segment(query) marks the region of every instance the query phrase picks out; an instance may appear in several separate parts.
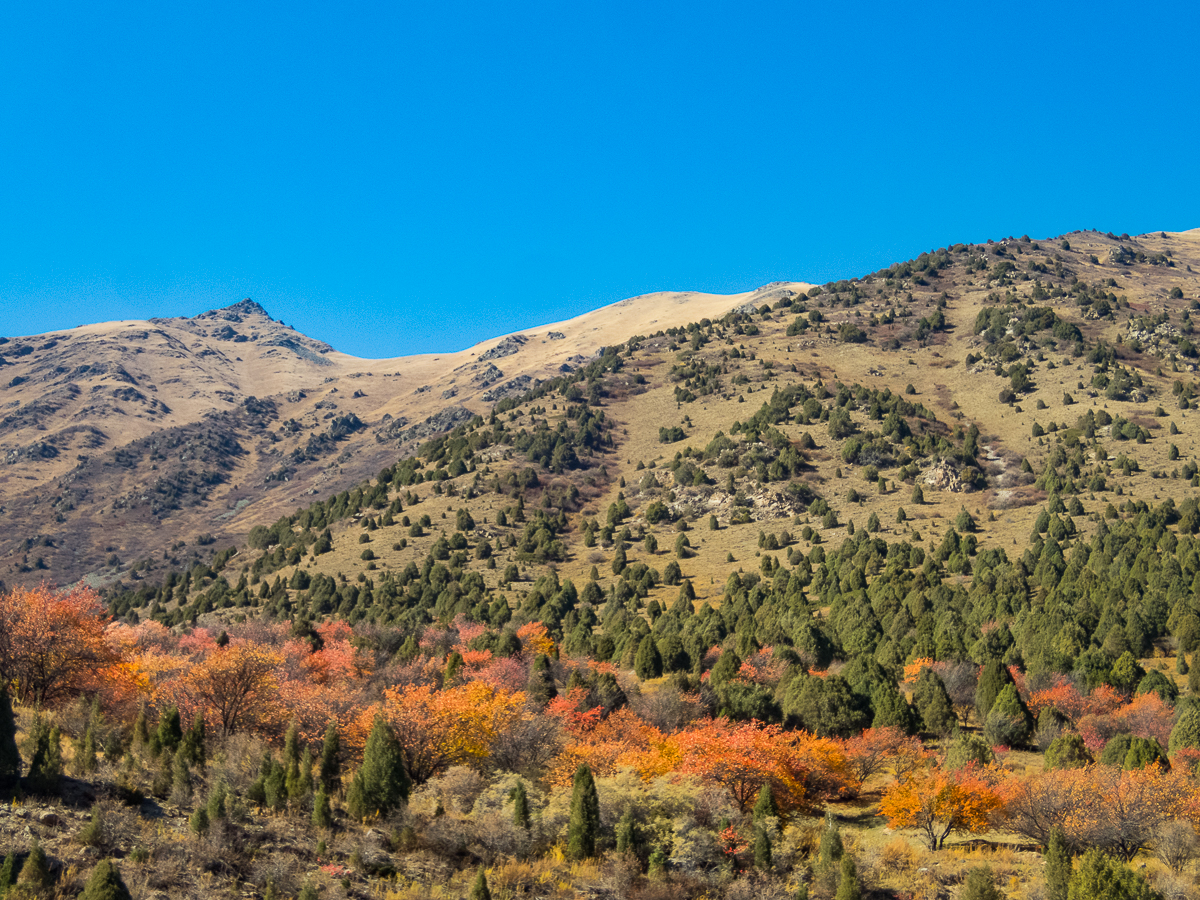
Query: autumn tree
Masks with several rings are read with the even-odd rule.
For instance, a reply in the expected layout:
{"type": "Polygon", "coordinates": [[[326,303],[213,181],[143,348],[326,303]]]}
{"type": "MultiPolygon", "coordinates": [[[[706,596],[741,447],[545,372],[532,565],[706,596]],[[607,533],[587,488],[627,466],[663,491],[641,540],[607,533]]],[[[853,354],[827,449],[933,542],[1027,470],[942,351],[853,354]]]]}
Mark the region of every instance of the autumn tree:
{"type": "Polygon", "coordinates": [[[105,615],[98,595],[89,587],[83,586],[56,592],[43,584],[33,589],[18,588],[0,595],[0,681],[14,685],[17,700],[27,706],[48,707],[78,693],[95,681],[99,672],[116,662],[117,655],[105,636],[105,615]]]}
{"type": "Polygon", "coordinates": [[[281,660],[277,653],[268,648],[249,642],[238,642],[215,650],[197,664],[190,668],[174,688],[181,702],[212,717],[219,724],[223,737],[245,730],[270,730],[277,726],[283,714],[278,704],[278,682],[274,672],[281,660]]]}
{"type": "Polygon", "coordinates": [[[893,782],[885,791],[879,806],[879,814],[887,818],[891,828],[913,828],[921,831],[930,850],[935,851],[941,849],[946,839],[954,832],[984,833],[989,829],[989,816],[1001,807],[1001,798],[990,785],[970,769],[954,773],[933,768],[915,773],[902,781],[893,782]]]}

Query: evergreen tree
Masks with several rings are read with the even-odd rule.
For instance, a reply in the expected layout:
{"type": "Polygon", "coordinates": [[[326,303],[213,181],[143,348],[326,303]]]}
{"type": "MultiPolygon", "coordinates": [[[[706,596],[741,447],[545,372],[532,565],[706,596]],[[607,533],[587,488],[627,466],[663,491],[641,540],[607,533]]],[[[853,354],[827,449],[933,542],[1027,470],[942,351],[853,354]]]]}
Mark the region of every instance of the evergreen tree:
{"type": "Polygon", "coordinates": [[[984,732],[989,743],[993,745],[1021,746],[1026,743],[1033,729],[1033,718],[1027,707],[1021,699],[1014,684],[1008,684],[1000,692],[991,706],[986,718],[984,732]]]}
{"type": "Polygon", "coordinates": [[[1012,677],[1002,662],[994,659],[987,662],[981,673],[976,687],[975,698],[977,715],[980,722],[985,722],[994,702],[1005,686],[1014,684],[1012,677]]]}
{"type": "Polygon", "coordinates": [[[38,840],[35,836],[32,840],[30,851],[21,868],[16,883],[18,887],[23,886],[34,892],[47,890],[52,885],[52,879],[47,858],[38,840]]]}
{"type": "Polygon", "coordinates": [[[7,684],[0,685],[0,788],[16,785],[21,773],[21,758],[16,742],[16,723],[7,684]]]}
{"type": "Polygon", "coordinates": [[[191,802],[192,794],[191,775],[185,754],[181,748],[173,757],[173,766],[170,802],[177,806],[183,806],[191,802]]]}
{"type": "Polygon", "coordinates": [[[858,880],[856,866],[852,857],[847,854],[842,857],[840,869],[840,876],[835,900],[861,900],[862,895],[858,880]]]}
{"type": "Polygon", "coordinates": [[[319,900],[318,891],[311,881],[307,880],[303,884],[300,892],[296,900],[319,900]]]}
{"type": "Polygon", "coordinates": [[[809,900],[809,892],[807,884],[802,881],[798,885],[794,895],[793,896],[793,900],[809,900]]]}
{"type": "Polygon", "coordinates": [[[203,836],[209,831],[210,823],[206,806],[199,806],[192,813],[189,820],[189,826],[192,832],[199,836],[203,836]]]}
{"type": "Polygon", "coordinates": [[[57,790],[63,769],[60,732],[57,726],[51,726],[39,715],[35,718],[31,733],[31,739],[34,749],[27,776],[27,782],[33,791],[39,793],[51,793],[57,790]]]}
{"type": "Polygon", "coordinates": [[[316,828],[331,828],[333,824],[332,810],[328,794],[323,784],[318,791],[314,800],[312,823],[316,828]]]}
{"type": "Polygon", "coordinates": [[[272,760],[270,770],[264,782],[266,806],[278,812],[285,810],[287,805],[287,787],[286,768],[279,762],[272,760]]]}
{"type": "Polygon", "coordinates": [[[1046,749],[1044,757],[1044,768],[1048,771],[1062,769],[1081,768],[1092,763],[1093,759],[1081,736],[1076,733],[1071,732],[1062,734],[1055,738],[1046,749]]]}
{"type": "Polygon", "coordinates": [[[341,767],[340,738],[336,721],[331,719],[327,726],[321,753],[319,775],[321,784],[328,793],[334,793],[340,788],[341,780],[341,767]]]}
{"type": "Polygon", "coordinates": [[[411,780],[405,768],[400,747],[390,727],[381,716],[377,716],[364,751],[363,763],[352,780],[346,807],[353,818],[361,820],[376,816],[385,816],[407,800],[411,786],[411,780]]]}
{"type": "Polygon", "coordinates": [[[210,822],[215,822],[227,818],[228,812],[229,789],[224,780],[220,779],[214,783],[209,793],[206,807],[210,822]]]}
{"type": "Polygon", "coordinates": [[[527,700],[534,708],[543,709],[549,702],[557,696],[557,691],[555,686],[549,657],[544,654],[538,654],[532,662],[526,690],[527,700]]]}
{"type": "Polygon", "coordinates": [[[944,684],[939,676],[931,668],[922,668],[914,688],[914,703],[920,716],[925,731],[934,734],[943,735],[950,734],[957,722],[957,718],[950,698],[944,684]]]}
{"type": "Polygon", "coordinates": [[[75,768],[78,773],[84,775],[94,773],[98,766],[95,727],[95,723],[89,720],[83,737],[78,747],[74,761],[75,768]]]}
{"type": "Polygon", "coordinates": [[[1142,877],[1126,866],[1115,860],[1097,848],[1093,848],[1084,854],[1077,869],[1070,878],[1067,896],[1068,900],[1162,900],[1161,895],[1152,889],[1142,877]]]}
{"type": "Polygon", "coordinates": [[[820,838],[818,853],[818,868],[823,871],[829,871],[834,870],[841,860],[844,854],[844,848],[840,833],[835,824],[832,815],[827,814],[820,838]]]}
{"type": "Polygon", "coordinates": [[[2,864],[0,864],[0,897],[4,896],[8,888],[15,884],[19,871],[19,864],[14,852],[10,852],[4,859],[2,864]]]}
{"type": "Polygon", "coordinates": [[[632,805],[627,805],[621,817],[618,821],[615,829],[616,849],[618,853],[625,853],[633,850],[637,842],[637,827],[632,805]]]}
{"type": "Polygon", "coordinates": [[[968,872],[963,889],[959,895],[960,900],[1005,900],[1004,896],[995,885],[993,873],[989,866],[974,867],[968,872]]]}
{"type": "Polygon", "coordinates": [[[491,900],[491,896],[484,869],[481,866],[473,883],[469,897],[469,900],[491,900]]]}
{"type": "Polygon", "coordinates": [[[122,878],[118,868],[112,860],[103,860],[94,869],[79,900],[131,900],[131,893],[122,878]]]}
{"type": "Polygon", "coordinates": [[[205,720],[202,712],[197,712],[189,729],[183,736],[181,744],[181,749],[188,763],[197,767],[203,767],[206,762],[206,752],[205,748],[206,732],[205,720]]]}
{"type": "Polygon", "coordinates": [[[755,868],[761,871],[770,871],[772,867],[772,849],[770,839],[764,826],[760,824],[755,827],[755,837],[753,846],[754,862],[755,868]]]}
{"type": "Polygon", "coordinates": [[[530,817],[527,792],[523,781],[519,780],[509,795],[513,805],[513,811],[512,818],[513,824],[526,829],[530,828],[530,817]]]}
{"type": "Polygon", "coordinates": [[[779,814],[769,785],[764,784],[761,788],[752,813],[754,823],[761,823],[767,818],[778,818],[779,814]]]}
{"type": "Polygon", "coordinates": [[[136,750],[144,749],[149,743],[149,730],[146,707],[143,703],[139,708],[139,712],[134,724],[132,738],[133,748],[136,750]]]}
{"type": "Polygon", "coordinates": [[[635,672],[641,680],[648,680],[661,677],[663,669],[661,656],[657,648],[654,635],[648,634],[640,642],[635,658],[635,672]]]}
{"type": "Polygon", "coordinates": [[[667,861],[667,856],[661,847],[656,847],[651,854],[649,858],[647,876],[652,880],[659,881],[666,877],[667,861]]]}
{"type": "Polygon", "coordinates": [[[158,743],[160,748],[170,750],[174,752],[182,741],[183,734],[179,710],[173,706],[166,709],[160,717],[157,732],[158,743]]]}
{"type": "MultiPolygon", "coordinates": [[[[1187,747],[1192,747],[1200,749],[1200,705],[1191,705],[1177,719],[1170,734],[1168,748],[1169,754],[1173,755],[1180,749],[1187,747]]],[[[1192,668],[1192,672],[1200,672],[1200,666],[1192,668]]]]}
{"type": "Polygon", "coordinates": [[[1068,900],[1068,889],[1072,871],[1072,860],[1062,828],[1056,825],[1052,830],[1044,854],[1044,871],[1047,890],[1047,900],[1068,900]]]}
{"type": "Polygon", "coordinates": [[[596,845],[600,824],[600,818],[598,794],[591,770],[586,764],[580,764],[574,776],[568,831],[568,843],[567,854],[571,859],[580,860],[595,857],[596,845]]]}

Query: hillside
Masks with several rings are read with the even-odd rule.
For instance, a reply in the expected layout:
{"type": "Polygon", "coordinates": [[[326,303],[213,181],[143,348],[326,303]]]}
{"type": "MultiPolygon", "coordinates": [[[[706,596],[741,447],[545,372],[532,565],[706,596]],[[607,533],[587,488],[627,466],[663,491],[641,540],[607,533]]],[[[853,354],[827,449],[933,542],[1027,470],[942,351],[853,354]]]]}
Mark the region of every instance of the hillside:
{"type": "MultiPolygon", "coordinates": [[[[1200,231],[1132,236],[1086,232],[946,247],[849,281],[776,285],[736,298],[707,298],[667,326],[661,295],[446,357],[388,362],[395,375],[345,375],[333,402],[363,383],[363,405],[323,409],[341,429],[325,441],[289,430],[287,396],[248,397],[220,413],[142,436],[119,451],[144,460],[201,453],[208,469],[180,465],[175,482],[195,494],[248,465],[250,439],[315,455],[293,466],[240,541],[206,543],[206,557],[114,559],[103,608],[90,590],[0,592],[0,673],[14,684],[31,805],[0,805],[0,845],[24,854],[38,835],[68,896],[96,855],[116,856],[137,897],[186,895],[198,884],[216,896],[647,898],[1053,898],[1069,896],[1196,897],[1200,879],[1200,427],[1194,316],[1200,311],[1200,231]],[[285,495],[284,487],[356,447],[314,494],[285,495]],[[520,383],[504,396],[478,375],[493,366],[520,383]],[[387,377],[406,387],[382,402],[387,377]]],[[[121,488],[172,542],[174,510],[159,512],[131,467],[121,488]]],[[[86,461],[59,478],[98,478],[86,461]]]]}
{"type": "Polygon", "coordinates": [[[593,357],[600,348],[635,333],[723,315],[735,306],[809,287],[774,285],[746,295],[653,294],[627,300],[567,321],[492,339],[458,353],[366,361],[342,354],[272,319],[262,307],[248,300],[191,318],[109,323],[42,335],[3,339],[0,355],[0,582],[34,583],[48,577],[63,585],[89,574],[94,583],[107,584],[141,560],[166,555],[177,563],[220,542],[241,541],[255,524],[269,524],[310,496],[338,491],[379,470],[426,437],[593,357]]]}

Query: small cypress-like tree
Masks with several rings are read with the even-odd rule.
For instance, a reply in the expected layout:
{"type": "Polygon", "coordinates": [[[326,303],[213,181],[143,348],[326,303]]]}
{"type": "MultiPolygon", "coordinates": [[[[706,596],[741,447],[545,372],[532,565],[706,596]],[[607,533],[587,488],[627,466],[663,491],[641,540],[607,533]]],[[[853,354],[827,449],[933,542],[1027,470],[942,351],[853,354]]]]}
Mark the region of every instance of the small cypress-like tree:
{"type": "Polygon", "coordinates": [[[1044,872],[1047,890],[1047,900],[1068,900],[1068,890],[1072,872],[1072,860],[1062,828],[1056,825],[1052,830],[1044,854],[1044,872]]]}
{"type": "Polygon", "coordinates": [[[473,883],[469,897],[469,900],[491,900],[491,896],[485,872],[482,866],[481,866],[473,883]]]}
{"type": "Polygon", "coordinates": [[[297,900],[319,900],[319,896],[316,888],[311,881],[306,880],[303,885],[298,895],[297,900]]]}
{"type": "Polygon", "coordinates": [[[340,789],[341,781],[341,765],[340,738],[336,721],[331,719],[327,726],[321,753],[319,776],[322,785],[328,793],[333,793],[340,789]]]}
{"type": "Polygon", "coordinates": [[[149,729],[146,706],[143,703],[139,708],[138,716],[136,717],[133,729],[132,742],[134,750],[141,750],[146,748],[149,742],[149,729]]]}
{"type": "Polygon", "coordinates": [[[210,823],[206,806],[199,806],[192,813],[189,820],[189,826],[192,832],[199,836],[203,836],[209,831],[210,823]]]}
{"type": "Polygon", "coordinates": [[[954,711],[952,702],[941,678],[931,668],[923,668],[918,677],[914,690],[914,703],[922,721],[924,730],[930,733],[941,735],[950,734],[957,722],[957,717],[954,711]]]}
{"type": "Polygon", "coordinates": [[[220,779],[215,782],[210,790],[206,806],[210,822],[216,822],[227,818],[228,812],[229,789],[224,780],[220,779]]]}
{"type": "Polygon", "coordinates": [[[77,750],[74,761],[75,770],[80,774],[84,775],[94,773],[98,766],[95,726],[95,722],[90,719],[77,750]]]}
{"type": "Polygon", "coordinates": [[[995,885],[993,873],[989,866],[981,866],[969,869],[962,892],[959,894],[960,900],[1005,900],[1004,896],[995,885]]]}
{"type": "Polygon", "coordinates": [[[844,848],[840,833],[835,824],[831,815],[827,815],[821,835],[818,852],[818,869],[823,870],[831,870],[837,866],[844,855],[844,848]]]}
{"type": "Polygon", "coordinates": [[[18,876],[20,866],[14,852],[9,852],[0,865],[0,897],[3,897],[9,887],[15,884],[18,876]]]}
{"type": "Polygon", "coordinates": [[[615,831],[616,849],[618,853],[624,853],[632,851],[637,843],[637,827],[632,805],[627,805],[621,817],[617,823],[615,831]]]}
{"type": "Polygon", "coordinates": [[[36,892],[48,889],[52,883],[52,879],[47,858],[36,836],[32,841],[29,853],[22,866],[16,882],[17,886],[24,886],[36,892]]]}
{"type": "Polygon", "coordinates": [[[752,816],[754,823],[762,823],[764,819],[772,817],[778,818],[779,813],[769,786],[765,783],[761,788],[755,804],[753,808],[752,816]]]}
{"type": "Polygon", "coordinates": [[[376,816],[385,816],[407,800],[411,785],[411,780],[405,768],[399,745],[390,727],[381,716],[377,716],[366,745],[362,764],[352,780],[347,802],[349,812],[353,818],[361,820],[376,816]]]}
{"type": "Polygon", "coordinates": [[[190,771],[187,759],[182,749],[174,755],[170,801],[177,806],[183,806],[191,802],[192,796],[192,788],[190,771]]]}
{"type": "Polygon", "coordinates": [[[530,828],[530,817],[527,792],[523,781],[519,780],[510,793],[510,798],[513,803],[513,811],[512,818],[513,824],[526,829],[530,828]]]}
{"type": "Polygon", "coordinates": [[[79,900],[131,900],[131,894],[122,877],[115,863],[111,860],[102,860],[94,869],[79,900]]]}
{"type": "Polygon", "coordinates": [[[281,763],[272,760],[270,771],[264,782],[266,805],[276,811],[283,811],[287,805],[287,790],[286,769],[281,763]]]}
{"type": "Polygon", "coordinates": [[[527,700],[534,708],[543,709],[549,702],[557,696],[557,690],[555,686],[549,658],[544,654],[538,654],[532,663],[527,684],[527,700]]]}
{"type": "Polygon", "coordinates": [[[323,784],[318,791],[314,800],[312,823],[315,827],[328,829],[332,827],[333,823],[332,809],[327,791],[323,784]]]}
{"type": "Polygon", "coordinates": [[[809,892],[807,884],[802,881],[798,885],[792,900],[809,900],[809,892]]]}
{"type": "Polygon", "coordinates": [[[994,659],[987,662],[982,671],[976,686],[975,699],[977,715],[980,722],[986,722],[987,716],[1000,693],[1006,686],[1014,684],[1012,677],[1003,663],[994,659]]]}
{"type": "Polygon", "coordinates": [[[27,776],[28,784],[33,791],[40,793],[51,793],[57,790],[63,769],[60,731],[57,726],[50,726],[39,714],[35,719],[31,732],[31,739],[34,749],[27,776]]]}
{"type": "Polygon", "coordinates": [[[648,634],[642,638],[635,656],[635,672],[640,679],[647,680],[662,677],[662,659],[657,647],[654,635],[648,634]]]}
{"type": "Polygon", "coordinates": [[[858,879],[856,866],[852,857],[847,854],[842,857],[840,868],[840,876],[835,900],[861,900],[862,894],[858,879]]]}
{"type": "Polygon", "coordinates": [[[181,749],[190,765],[202,767],[206,764],[206,751],[205,747],[206,729],[204,717],[202,712],[197,712],[188,731],[182,736],[181,749]]]}
{"type": "Polygon", "coordinates": [[[753,846],[754,862],[755,868],[763,872],[770,871],[772,867],[772,848],[769,836],[764,826],[760,824],[755,827],[755,837],[753,846]]]}
{"type": "Polygon", "coordinates": [[[16,740],[16,723],[7,684],[0,685],[0,788],[12,786],[17,783],[21,773],[21,759],[16,740]]]}
{"type": "Polygon", "coordinates": [[[600,818],[598,794],[591,770],[586,764],[580,764],[574,776],[568,831],[568,843],[567,854],[571,859],[580,860],[594,857],[600,824],[600,818]]]}
{"type": "Polygon", "coordinates": [[[1092,848],[1083,855],[1078,868],[1071,876],[1067,894],[1068,900],[1162,900],[1162,895],[1152,889],[1144,879],[1127,866],[1114,859],[1097,848],[1092,848]]]}
{"type": "Polygon", "coordinates": [[[648,870],[647,875],[652,880],[658,881],[665,878],[668,860],[666,854],[661,847],[656,847],[651,854],[648,861],[648,870]]]}
{"type": "Polygon", "coordinates": [[[1028,740],[1033,730],[1033,717],[1021,698],[1014,684],[1007,684],[999,693],[992,704],[986,718],[984,732],[987,739],[993,746],[998,745],[1023,746],[1028,740]]]}
{"type": "Polygon", "coordinates": [[[158,743],[161,748],[170,750],[174,752],[182,741],[183,733],[180,715],[178,708],[173,706],[166,709],[160,717],[157,731],[158,743]]]}
{"type": "Polygon", "coordinates": [[[1084,742],[1082,737],[1076,733],[1069,732],[1060,735],[1054,739],[1046,749],[1044,757],[1044,767],[1046,771],[1076,768],[1081,768],[1092,763],[1093,759],[1084,742]]]}

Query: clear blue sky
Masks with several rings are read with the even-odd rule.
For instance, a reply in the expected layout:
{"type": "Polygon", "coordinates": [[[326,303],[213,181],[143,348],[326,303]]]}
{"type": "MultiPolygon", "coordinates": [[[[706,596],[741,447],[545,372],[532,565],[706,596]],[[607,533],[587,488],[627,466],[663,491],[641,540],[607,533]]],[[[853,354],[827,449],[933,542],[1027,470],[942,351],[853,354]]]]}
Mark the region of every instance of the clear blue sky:
{"type": "Polygon", "coordinates": [[[1195,69],[1200,3],[757,3],[557,3],[7,3],[0,14],[0,334],[27,334],[109,319],[192,314],[250,296],[286,322],[351,354],[376,357],[461,348],[486,337],[567,317],[633,295],[666,288],[735,292],[780,279],[819,281],[857,275],[947,243],[1090,228],[1132,233],[1200,227],[1200,86],[1195,69]]]}

